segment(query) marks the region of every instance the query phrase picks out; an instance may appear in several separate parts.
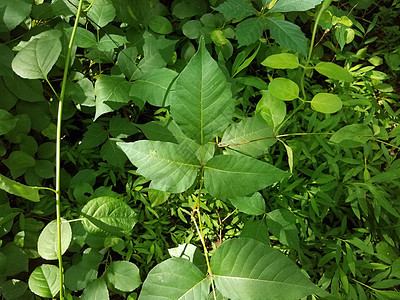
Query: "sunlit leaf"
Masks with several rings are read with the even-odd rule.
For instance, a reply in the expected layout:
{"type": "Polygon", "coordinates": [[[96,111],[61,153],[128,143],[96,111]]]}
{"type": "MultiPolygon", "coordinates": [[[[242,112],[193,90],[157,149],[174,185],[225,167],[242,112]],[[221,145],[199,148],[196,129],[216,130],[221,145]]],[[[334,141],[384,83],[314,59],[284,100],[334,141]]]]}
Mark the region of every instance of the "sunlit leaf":
{"type": "MultiPolygon", "coordinates": [[[[58,248],[57,225],[57,221],[53,220],[44,228],[39,236],[38,243],[38,251],[41,257],[48,260],[54,260],[58,258],[58,248]]],[[[69,223],[64,220],[61,224],[61,255],[65,253],[69,246],[72,239],[72,231],[69,223]]]]}

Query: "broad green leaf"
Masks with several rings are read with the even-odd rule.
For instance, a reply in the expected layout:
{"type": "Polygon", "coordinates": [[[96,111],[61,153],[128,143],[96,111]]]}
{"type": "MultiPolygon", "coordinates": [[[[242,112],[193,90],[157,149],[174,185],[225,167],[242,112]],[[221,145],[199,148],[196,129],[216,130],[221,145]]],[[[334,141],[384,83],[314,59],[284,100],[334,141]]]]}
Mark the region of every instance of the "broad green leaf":
{"type": "Polygon", "coordinates": [[[266,90],[261,90],[262,97],[258,103],[256,107],[256,112],[266,121],[268,125],[276,127],[283,121],[286,115],[286,104],[282,101],[272,95],[270,91],[266,90]]]}
{"type": "Polygon", "coordinates": [[[347,82],[351,82],[353,81],[353,77],[352,76],[347,70],[343,68],[338,65],[331,62],[320,62],[313,68],[321,74],[335,80],[338,80],[347,82]]]}
{"type": "Polygon", "coordinates": [[[97,250],[92,248],[88,248],[84,250],[82,256],[82,260],[78,263],[71,266],[65,273],[65,284],[67,288],[74,291],[78,291],[84,289],[88,284],[96,279],[98,274],[98,268],[103,259],[104,254],[102,254],[97,250]]]}
{"type": "Polygon", "coordinates": [[[131,86],[131,84],[121,77],[110,76],[106,75],[102,75],[95,83],[96,107],[96,114],[94,120],[95,120],[103,114],[113,111],[121,107],[129,102],[130,98],[129,93],[131,86]]]}
{"type": "Polygon", "coordinates": [[[307,53],[307,39],[304,34],[301,30],[300,27],[288,21],[273,17],[268,17],[270,18],[266,18],[265,23],[266,28],[271,32],[271,37],[275,39],[277,43],[284,47],[295,51],[305,56],[307,53]]]}
{"type": "Polygon", "coordinates": [[[322,2],[322,0],[279,0],[270,10],[270,12],[284,12],[301,11],[305,11],[313,8],[322,2]]]}
{"type": "Polygon", "coordinates": [[[189,21],[185,23],[182,27],[182,31],[184,35],[190,39],[195,39],[199,38],[201,34],[202,26],[201,22],[198,20],[189,20],[189,21]]]}
{"type": "Polygon", "coordinates": [[[254,219],[249,219],[245,224],[239,235],[240,238],[249,238],[254,239],[266,245],[266,246],[270,246],[270,240],[268,231],[265,219],[261,219],[252,220],[254,219]]]}
{"type": "Polygon", "coordinates": [[[0,32],[7,32],[12,30],[27,18],[31,12],[33,0],[2,0],[0,4],[0,32]]]}
{"type": "Polygon", "coordinates": [[[1,292],[5,300],[12,299],[22,299],[18,297],[21,297],[24,295],[28,288],[28,284],[23,281],[16,279],[11,279],[1,284],[1,292]]]}
{"type": "Polygon", "coordinates": [[[16,96],[20,99],[30,102],[40,102],[45,101],[43,94],[43,88],[42,83],[38,80],[30,80],[24,79],[18,76],[13,73],[13,77],[3,77],[4,82],[9,90],[16,96]]]}
{"type": "Polygon", "coordinates": [[[41,297],[47,298],[51,298],[56,296],[60,289],[59,282],[59,268],[53,265],[44,264],[41,266],[36,268],[31,274],[28,282],[30,290],[37,295],[41,297]]]}
{"type": "Polygon", "coordinates": [[[8,202],[7,202],[3,204],[0,204],[0,237],[2,237],[8,233],[11,229],[13,225],[14,218],[18,215],[20,214],[21,210],[16,208],[12,208],[10,207],[8,202]]]}
{"type": "Polygon", "coordinates": [[[249,16],[254,15],[255,15],[257,11],[256,10],[250,3],[245,0],[227,0],[214,9],[223,14],[226,20],[237,19],[243,19],[249,16]]]}
{"type": "Polygon", "coordinates": [[[17,123],[17,119],[15,119],[13,115],[7,112],[6,110],[0,109],[0,135],[3,135],[7,133],[13,129],[16,125],[17,123]]]}
{"type": "MultiPolygon", "coordinates": [[[[168,129],[168,122],[172,122],[175,122],[172,120],[170,120],[167,122],[161,121],[153,121],[143,124],[136,124],[136,125],[143,133],[146,137],[147,139],[157,141],[162,141],[166,142],[179,143],[176,138],[174,134],[168,129]]],[[[177,125],[175,126],[179,128],[177,125]]]]}
{"type": "Polygon", "coordinates": [[[138,69],[138,63],[136,62],[138,53],[138,51],[136,47],[128,47],[118,53],[118,65],[120,69],[126,77],[130,80],[132,79],[135,73],[138,69]]]}
{"type": "MultiPolygon", "coordinates": [[[[82,48],[89,48],[95,46],[97,42],[95,35],[91,32],[90,31],[78,26],[76,29],[76,34],[74,40],[74,44],[79,47],[82,48]]],[[[65,31],[69,37],[70,36],[71,36],[73,28],[74,27],[69,27],[71,28],[66,28],[65,31]]]]}
{"type": "Polygon", "coordinates": [[[7,276],[11,276],[17,274],[21,272],[28,272],[28,255],[20,248],[16,246],[11,243],[7,243],[4,247],[0,248],[0,253],[2,253],[6,258],[6,270],[3,274],[7,276]]]}
{"type": "Polygon", "coordinates": [[[194,264],[187,260],[182,258],[171,258],[155,266],[149,273],[142,287],[139,300],[156,299],[160,299],[160,298],[173,300],[180,299],[194,299],[198,300],[207,299],[209,291],[209,286],[210,282],[207,278],[194,264]]]}
{"type": "Polygon", "coordinates": [[[239,210],[239,211],[249,215],[261,215],[265,213],[266,208],[265,201],[261,194],[259,192],[255,193],[252,196],[246,197],[247,196],[234,198],[229,199],[233,206],[239,210]]]}
{"type": "Polygon", "coordinates": [[[199,249],[195,246],[191,244],[182,244],[177,247],[168,249],[168,252],[171,257],[175,257],[182,258],[186,259],[190,261],[196,266],[205,274],[207,270],[207,266],[206,261],[204,256],[199,249]]]}
{"type": "Polygon", "coordinates": [[[326,113],[334,113],[338,111],[342,108],[342,102],[338,95],[327,93],[317,93],[313,98],[311,102],[311,105],[313,109],[319,112],[326,113]]]}
{"type": "Polygon", "coordinates": [[[114,34],[107,34],[101,38],[97,46],[97,49],[101,51],[110,51],[116,48],[122,47],[126,44],[129,43],[125,36],[114,34]]]}
{"type": "Polygon", "coordinates": [[[112,263],[107,269],[105,273],[105,277],[106,281],[113,285],[117,290],[124,292],[130,292],[136,289],[141,283],[141,281],[138,267],[134,264],[130,262],[126,261],[116,261],[112,263]]]}
{"type": "Polygon", "coordinates": [[[207,162],[204,173],[204,183],[206,188],[211,195],[217,198],[226,199],[246,196],[275,183],[287,176],[285,172],[269,164],[250,157],[239,155],[217,155],[207,162]]]}
{"type": "Polygon", "coordinates": [[[244,239],[240,238],[226,241],[217,248],[211,259],[211,267],[215,280],[216,287],[224,296],[233,300],[245,299],[262,300],[268,295],[268,299],[284,300],[296,300],[320,291],[296,265],[296,264],[279,251],[253,239],[244,239]]]}
{"type": "Polygon", "coordinates": [[[92,234],[102,236],[106,235],[121,236],[129,234],[136,223],[136,214],[126,203],[119,199],[111,197],[99,197],[89,201],[82,209],[81,213],[84,218],[83,224],[86,231],[92,234]]]}
{"type": "Polygon", "coordinates": [[[102,144],[106,141],[107,137],[107,132],[103,126],[101,124],[97,123],[93,123],[88,126],[86,131],[83,136],[82,142],[80,145],[81,148],[84,149],[94,148],[102,144]]]}
{"type": "Polygon", "coordinates": [[[173,193],[180,193],[188,189],[193,183],[197,175],[200,164],[195,155],[180,145],[166,142],[152,141],[143,140],[132,143],[116,143],[125,153],[133,164],[138,168],[137,172],[148,179],[152,180],[150,188],[173,193]]]}
{"type": "Polygon", "coordinates": [[[155,207],[160,205],[166,202],[168,199],[170,195],[170,193],[158,190],[150,189],[148,191],[148,197],[152,207],[155,207]]]}
{"type": "Polygon", "coordinates": [[[277,209],[268,213],[266,221],[267,223],[268,229],[274,236],[278,238],[281,243],[288,246],[293,248],[299,251],[300,249],[299,243],[298,232],[296,225],[296,218],[293,213],[286,209],[277,209]]]}
{"type": "Polygon", "coordinates": [[[112,21],[113,21],[116,16],[116,12],[115,9],[110,0],[96,0],[91,7],[87,14],[88,17],[95,22],[94,26],[98,29],[98,26],[103,27],[105,26],[112,21]]]}
{"type": "Polygon", "coordinates": [[[269,90],[271,94],[277,98],[278,98],[285,101],[290,101],[296,99],[299,95],[299,88],[297,84],[291,80],[286,78],[279,77],[274,79],[270,82],[268,90],[269,90]]]}
{"type": "Polygon", "coordinates": [[[108,130],[107,130],[111,137],[118,138],[126,138],[138,132],[140,132],[139,131],[133,123],[127,118],[121,118],[120,114],[112,117],[109,123],[108,130]]]}
{"type": "Polygon", "coordinates": [[[299,67],[299,63],[298,59],[295,55],[288,53],[279,53],[281,54],[276,54],[268,56],[261,64],[268,67],[278,69],[295,69],[299,67]]]}
{"type": "Polygon", "coordinates": [[[268,148],[274,144],[276,140],[273,136],[273,128],[268,125],[257,117],[250,117],[252,118],[247,118],[238,123],[232,124],[225,132],[220,143],[224,146],[240,152],[254,157],[258,157],[268,152],[268,148]]]}
{"type": "Polygon", "coordinates": [[[0,76],[11,77],[13,76],[13,72],[11,66],[14,55],[12,51],[8,46],[4,44],[0,44],[0,76]]]}
{"type": "Polygon", "coordinates": [[[246,76],[242,77],[238,77],[236,78],[236,82],[249,86],[255,87],[255,88],[260,90],[264,90],[268,88],[268,84],[262,79],[258,77],[252,76],[246,76]]]}
{"type": "Polygon", "coordinates": [[[45,36],[31,40],[22,50],[17,53],[12,62],[13,71],[22,78],[33,79],[45,79],[60,55],[62,46],[59,38],[48,36],[45,36]]]}
{"type": "Polygon", "coordinates": [[[184,0],[179,2],[173,7],[172,14],[180,19],[189,18],[194,16],[201,15],[205,14],[207,7],[204,1],[196,1],[194,2],[190,0],[184,0]]]}
{"type": "Polygon", "coordinates": [[[29,167],[33,167],[35,165],[35,161],[33,157],[21,151],[13,151],[7,159],[3,160],[3,163],[10,169],[12,177],[16,178],[24,174],[29,167]]]}
{"type": "Polygon", "coordinates": [[[226,128],[233,116],[234,106],[230,86],[227,82],[224,75],[206,49],[202,39],[199,49],[181,73],[177,79],[173,98],[171,100],[171,111],[174,119],[185,135],[194,140],[199,144],[203,145],[210,141],[218,134],[226,128]]]}
{"type": "Polygon", "coordinates": [[[174,71],[170,69],[165,68],[157,70],[152,71],[142,76],[132,84],[129,95],[132,97],[141,99],[143,102],[147,102],[155,106],[165,106],[167,96],[170,89],[171,84],[178,74],[174,71]]]}
{"type": "Polygon", "coordinates": [[[96,105],[94,89],[93,83],[87,78],[84,78],[75,82],[69,80],[67,81],[65,99],[67,99],[83,106],[92,107],[96,105]]]}
{"type": "Polygon", "coordinates": [[[161,34],[168,34],[172,32],[173,31],[173,27],[170,21],[166,18],[162,16],[156,16],[152,18],[151,18],[149,23],[149,27],[155,32],[161,34]]]}
{"type": "Polygon", "coordinates": [[[101,277],[87,285],[80,299],[83,300],[90,300],[94,299],[99,300],[108,300],[109,298],[109,294],[106,283],[104,277],[101,277]]]}
{"type": "Polygon", "coordinates": [[[253,17],[245,20],[239,23],[236,28],[236,36],[239,43],[239,46],[246,46],[256,42],[262,37],[262,35],[264,28],[263,20],[261,18],[253,17]]]}
{"type": "Polygon", "coordinates": [[[366,125],[358,124],[352,124],[344,127],[340,129],[331,136],[330,141],[339,144],[344,147],[352,148],[361,146],[367,142],[372,136],[372,132],[370,128],[366,125]]]}
{"type": "MultiPolygon", "coordinates": [[[[58,258],[58,253],[57,230],[57,222],[58,221],[54,220],[47,224],[47,225],[42,231],[39,236],[38,241],[38,252],[41,257],[47,260],[54,260],[58,258]]],[[[70,224],[64,220],[63,220],[61,224],[61,255],[65,253],[69,246],[72,239],[72,232],[70,224]]]]}
{"type": "Polygon", "coordinates": [[[125,154],[121,149],[122,148],[118,147],[116,143],[121,141],[123,140],[119,139],[110,138],[105,142],[101,148],[100,153],[101,157],[111,165],[116,167],[123,168],[127,160],[127,158],[125,154]]]}

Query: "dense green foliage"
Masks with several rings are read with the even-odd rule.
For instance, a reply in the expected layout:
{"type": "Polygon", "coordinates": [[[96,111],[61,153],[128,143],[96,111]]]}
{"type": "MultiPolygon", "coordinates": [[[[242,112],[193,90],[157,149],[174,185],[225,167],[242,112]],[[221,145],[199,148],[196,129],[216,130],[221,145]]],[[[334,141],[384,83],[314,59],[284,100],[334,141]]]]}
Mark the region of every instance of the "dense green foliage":
{"type": "Polygon", "coordinates": [[[1,0],[0,8],[0,185],[0,299],[62,298],[67,299],[310,299],[400,299],[400,207],[398,203],[400,164],[397,159],[400,147],[399,113],[400,29],[396,22],[400,13],[400,2],[396,0],[325,1],[319,0],[176,0],[172,2],[158,0],[1,0]],[[60,176],[53,170],[61,162],[60,176]],[[84,7],[76,20],[79,4],[84,7]],[[63,110],[58,109],[62,98],[63,110]]]}

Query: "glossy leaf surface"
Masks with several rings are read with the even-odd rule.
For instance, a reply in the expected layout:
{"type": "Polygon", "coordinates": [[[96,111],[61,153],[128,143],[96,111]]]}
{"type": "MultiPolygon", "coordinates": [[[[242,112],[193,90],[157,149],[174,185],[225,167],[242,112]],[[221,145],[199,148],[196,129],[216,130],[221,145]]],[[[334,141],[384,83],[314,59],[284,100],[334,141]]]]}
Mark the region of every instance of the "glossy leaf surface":
{"type": "Polygon", "coordinates": [[[60,290],[59,281],[59,271],[57,267],[53,265],[45,264],[36,268],[31,274],[28,282],[30,290],[40,297],[49,298],[55,297],[60,290]]]}

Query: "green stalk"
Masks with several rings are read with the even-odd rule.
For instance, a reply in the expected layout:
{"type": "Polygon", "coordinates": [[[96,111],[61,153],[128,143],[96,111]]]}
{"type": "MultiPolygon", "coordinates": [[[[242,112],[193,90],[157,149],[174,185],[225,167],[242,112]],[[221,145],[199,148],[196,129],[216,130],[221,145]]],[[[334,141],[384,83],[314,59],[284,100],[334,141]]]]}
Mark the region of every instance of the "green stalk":
{"type": "Polygon", "coordinates": [[[73,43],[78,25],[80,15],[82,8],[83,0],[80,0],[73,29],[69,43],[66,57],[63,77],[60,96],[59,97],[59,103],[57,119],[57,127],[56,150],[56,208],[57,230],[57,246],[58,258],[59,272],[60,282],[59,280],[60,288],[60,293],[59,291],[60,300],[64,300],[64,282],[62,260],[61,237],[61,202],[60,187],[61,179],[60,181],[61,161],[60,155],[61,147],[61,137],[62,115],[63,105],[65,94],[68,71],[70,65],[73,43]]]}

